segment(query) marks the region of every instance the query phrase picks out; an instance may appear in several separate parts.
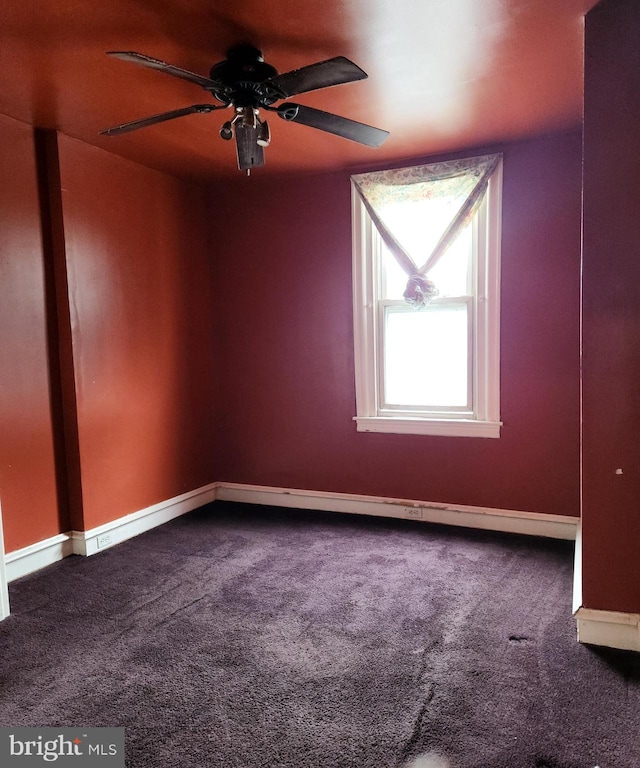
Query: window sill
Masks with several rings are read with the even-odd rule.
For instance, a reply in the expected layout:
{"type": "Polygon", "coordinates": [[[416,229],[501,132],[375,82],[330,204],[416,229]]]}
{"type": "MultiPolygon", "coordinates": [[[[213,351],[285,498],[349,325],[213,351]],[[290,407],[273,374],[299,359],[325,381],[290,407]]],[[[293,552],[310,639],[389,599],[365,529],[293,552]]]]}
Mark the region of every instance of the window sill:
{"type": "Polygon", "coordinates": [[[425,418],[383,417],[354,417],[358,432],[383,432],[387,433],[450,436],[489,438],[499,438],[502,422],[496,421],[483,421],[463,419],[439,419],[425,418]]]}

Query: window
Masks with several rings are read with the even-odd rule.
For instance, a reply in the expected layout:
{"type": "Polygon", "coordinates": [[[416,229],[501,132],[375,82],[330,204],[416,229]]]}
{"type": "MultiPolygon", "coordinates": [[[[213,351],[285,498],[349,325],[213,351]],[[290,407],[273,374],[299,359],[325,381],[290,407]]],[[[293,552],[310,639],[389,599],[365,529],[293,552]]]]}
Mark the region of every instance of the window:
{"type": "Polygon", "coordinates": [[[499,333],[501,156],[486,157],[352,177],[354,310],[357,414],[355,418],[358,431],[366,431],[499,438],[499,333]],[[411,286],[418,286],[418,301],[411,286]]]}

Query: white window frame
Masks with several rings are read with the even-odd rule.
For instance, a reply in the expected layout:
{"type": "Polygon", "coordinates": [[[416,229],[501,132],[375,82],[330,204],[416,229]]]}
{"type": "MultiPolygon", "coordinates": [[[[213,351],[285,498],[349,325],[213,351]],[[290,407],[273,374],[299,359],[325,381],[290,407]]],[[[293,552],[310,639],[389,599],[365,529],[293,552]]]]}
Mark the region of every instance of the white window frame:
{"type": "MultiPolygon", "coordinates": [[[[382,347],[380,328],[385,302],[377,296],[381,238],[352,180],[354,340],[355,354],[356,413],[354,418],[358,431],[408,434],[500,438],[500,415],[500,252],[501,230],[502,167],[501,160],[490,179],[484,201],[475,218],[475,268],[473,279],[474,294],[471,299],[472,325],[469,362],[472,367],[473,400],[471,409],[441,410],[431,408],[428,412],[385,407],[380,402],[380,378],[383,374],[382,347]]],[[[446,299],[436,299],[434,303],[445,303],[446,299]]]]}

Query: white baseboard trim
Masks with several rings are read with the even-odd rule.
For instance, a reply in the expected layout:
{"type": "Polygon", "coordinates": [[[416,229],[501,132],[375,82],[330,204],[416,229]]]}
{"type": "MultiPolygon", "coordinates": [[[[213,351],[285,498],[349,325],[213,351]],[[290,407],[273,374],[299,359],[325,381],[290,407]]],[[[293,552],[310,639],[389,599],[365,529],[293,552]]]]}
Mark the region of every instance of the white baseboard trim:
{"type": "Polygon", "coordinates": [[[573,600],[573,614],[576,620],[578,641],[582,643],[608,647],[625,650],[640,651],[640,614],[585,608],[582,604],[582,547],[581,524],[578,524],[574,561],[573,600]]]}
{"type": "Polygon", "coordinates": [[[504,532],[571,540],[575,540],[578,518],[500,509],[447,504],[341,493],[268,487],[224,482],[218,482],[217,499],[247,503],[347,513],[420,520],[427,522],[504,532]]]}
{"type": "Polygon", "coordinates": [[[640,652],[640,614],[591,609],[581,607],[574,613],[577,623],[578,641],[582,643],[640,652]]]}
{"type": "Polygon", "coordinates": [[[6,575],[8,583],[57,562],[72,553],[72,543],[70,534],[59,534],[23,548],[10,552],[5,557],[6,575]]]}
{"type": "Polygon", "coordinates": [[[72,531],[70,535],[73,543],[73,553],[85,556],[89,556],[136,536],[215,500],[217,492],[217,483],[213,483],[151,506],[87,531],[72,531]]]}
{"type": "Polygon", "coordinates": [[[505,532],[572,540],[576,537],[577,519],[569,516],[558,516],[508,510],[359,495],[220,482],[216,482],[151,506],[87,531],[74,531],[58,535],[5,555],[6,581],[10,582],[56,562],[71,554],[89,556],[122,542],[218,499],[245,503],[419,520],[428,522],[505,532]]]}
{"type": "Polygon", "coordinates": [[[577,526],[574,553],[573,593],[572,606],[572,612],[574,616],[582,605],[582,544],[581,521],[579,521],[577,526]]]}
{"type": "Polygon", "coordinates": [[[3,532],[2,516],[1,503],[0,506],[0,621],[7,617],[10,613],[8,589],[8,582],[5,563],[4,541],[3,532]]]}
{"type": "MultiPolygon", "coordinates": [[[[63,533],[7,554],[4,558],[7,583],[11,582],[61,560],[72,554],[88,556],[126,540],[215,500],[217,484],[213,483],[208,485],[138,511],[88,531],[63,533]]],[[[0,591],[0,618],[9,614],[8,603],[3,600],[0,591]]]]}

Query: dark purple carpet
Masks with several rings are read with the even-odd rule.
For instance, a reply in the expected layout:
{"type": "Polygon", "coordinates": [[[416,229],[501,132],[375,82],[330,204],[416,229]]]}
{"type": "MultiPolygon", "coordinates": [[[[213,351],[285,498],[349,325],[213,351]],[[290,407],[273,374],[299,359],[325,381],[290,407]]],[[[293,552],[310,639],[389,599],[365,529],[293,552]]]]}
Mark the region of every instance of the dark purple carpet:
{"type": "Polygon", "coordinates": [[[0,625],[0,726],[125,726],[128,766],[139,768],[540,768],[636,768],[640,765],[640,656],[577,645],[571,611],[572,547],[567,543],[472,532],[406,522],[216,503],[91,558],[73,557],[10,586],[13,615],[0,625]]]}

